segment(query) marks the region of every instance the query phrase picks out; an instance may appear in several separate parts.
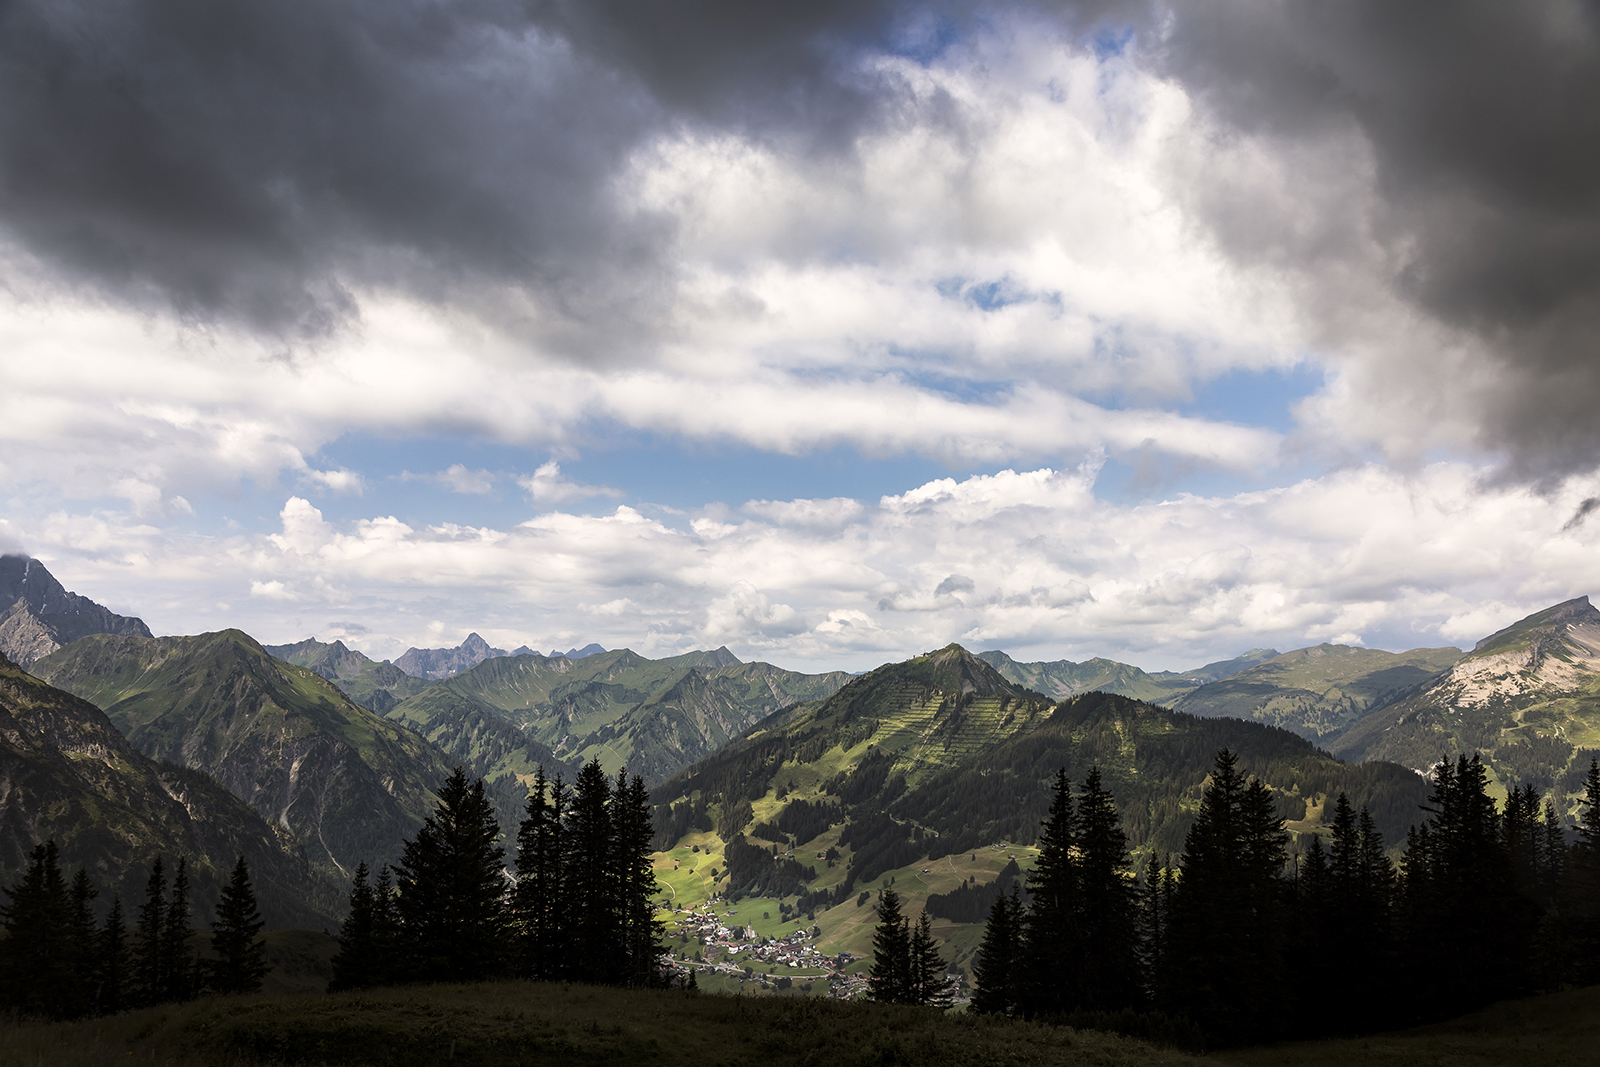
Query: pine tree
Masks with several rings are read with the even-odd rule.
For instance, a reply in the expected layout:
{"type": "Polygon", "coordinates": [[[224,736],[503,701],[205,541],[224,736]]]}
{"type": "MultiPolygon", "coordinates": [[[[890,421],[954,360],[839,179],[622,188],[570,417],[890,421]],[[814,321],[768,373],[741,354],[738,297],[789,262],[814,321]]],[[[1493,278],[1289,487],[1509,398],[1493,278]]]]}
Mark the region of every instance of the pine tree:
{"type": "Polygon", "coordinates": [[[190,950],[192,908],[189,898],[189,884],[186,859],[180,858],[174,871],[170,896],[163,921],[160,951],[163,959],[162,969],[165,979],[161,1000],[175,1002],[191,1000],[197,992],[198,963],[190,950]]]}
{"type": "Polygon", "coordinates": [[[1145,872],[1140,889],[1138,924],[1139,949],[1144,998],[1148,1002],[1153,1001],[1157,994],[1157,977],[1163,973],[1165,953],[1176,886],[1170,862],[1170,856],[1164,855],[1160,861],[1152,859],[1145,872]]]}
{"type": "Polygon", "coordinates": [[[1022,1000],[1023,1012],[1030,1016],[1062,1015],[1078,1003],[1081,993],[1070,967],[1081,951],[1079,915],[1079,874],[1072,855],[1077,845],[1077,829],[1070,788],[1064,767],[1057,772],[1050,810],[1038,838],[1039,853],[1034,870],[1028,875],[1028,888],[1033,901],[1024,925],[1024,982],[1022,1000]]]}
{"type": "Polygon", "coordinates": [[[213,926],[212,949],[216,959],[206,961],[207,984],[210,989],[223,995],[259,992],[267,969],[264,956],[266,942],[256,940],[264,925],[256,903],[245,858],[241,854],[232,872],[229,884],[222,889],[213,926]]]}
{"type": "Polygon", "coordinates": [[[401,955],[399,980],[454,982],[482,980],[500,974],[506,961],[504,849],[498,845],[499,828],[481,780],[470,781],[459,766],[439,790],[439,804],[412,841],[404,842],[403,857],[396,871],[396,899],[401,955]]]}
{"type": "Polygon", "coordinates": [[[363,860],[358,865],[354,875],[347,914],[341,925],[338,937],[339,949],[332,961],[332,975],[328,987],[329,992],[369,988],[378,984],[374,970],[376,950],[374,934],[374,894],[369,882],[369,869],[363,860]]]}
{"type": "Polygon", "coordinates": [[[544,768],[539,766],[526,804],[525,815],[518,832],[517,882],[512,902],[519,947],[517,972],[527,979],[547,979],[559,977],[565,962],[563,891],[563,821],[568,803],[568,791],[558,774],[553,784],[546,780],[544,768]]]}
{"type": "Polygon", "coordinates": [[[93,910],[93,902],[99,895],[85,869],[80,868],[74,876],[68,892],[68,923],[66,953],[66,966],[72,976],[66,1001],[62,1004],[62,1013],[75,1018],[94,1012],[97,984],[97,941],[98,929],[93,910]]]}
{"type": "Polygon", "coordinates": [[[131,970],[124,912],[120,898],[114,896],[105,923],[97,937],[97,987],[96,1008],[102,1014],[114,1014],[127,1006],[131,970]]]}
{"type": "Polygon", "coordinates": [[[900,1004],[912,1003],[911,976],[911,942],[907,921],[901,912],[899,896],[893,888],[883,888],[878,908],[878,922],[873,941],[874,956],[869,969],[871,999],[879,1003],[900,1004]]]}
{"type": "Polygon", "coordinates": [[[1016,1015],[1020,1009],[1023,961],[1022,950],[1024,911],[1018,888],[1014,882],[1010,893],[997,897],[990,909],[974,970],[975,990],[972,1000],[972,1010],[981,1014],[1016,1015]]]}
{"type": "Polygon", "coordinates": [[[664,931],[661,921],[656,917],[654,900],[657,884],[652,858],[653,828],[648,794],[640,776],[634,776],[630,784],[624,768],[619,773],[612,800],[612,864],[617,882],[618,905],[617,919],[623,956],[621,981],[628,986],[659,985],[664,931]]]}
{"type": "Polygon", "coordinates": [[[161,856],[157,856],[153,861],[146,889],[146,901],[138,908],[133,947],[133,987],[131,1001],[135,1006],[146,1006],[160,1003],[165,999],[167,980],[163,950],[166,912],[166,880],[161,856]]]}
{"type": "Polygon", "coordinates": [[[947,964],[939,952],[931,930],[931,918],[925,910],[919,918],[910,940],[908,960],[909,968],[908,999],[910,1003],[944,1010],[952,1006],[953,994],[947,974],[947,964]]]}
{"type": "Polygon", "coordinates": [[[1545,969],[1556,972],[1557,980],[1566,979],[1585,984],[1600,981],[1600,761],[1592,760],[1585,778],[1583,805],[1578,824],[1578,841],[1563,858],[1557,902],[1560,917],[1558,930],[1550,932],[1552,945],[1546,954],[1555,958],[1545,969]]]}
{"type": "Polygon", "coordinates": [[[400,923],[392,871],[388,865],[382,865],[372,892],[372,950],[368,973],[371,984],[375,986],[389,985],[401,980],[401,948],[400,923]]]}
{"type": "Polygon", "coordinates": [[[0,984],[5,1004],[26,1015],[63,1016],[73,1014],[76,1001],[74,994],[78,979],[73,960],[73,916],[67,886],[60,871],[58,848],[52,839],[32,849],[29,867],[19,882],[5,891],[9,902],[0,909],[7,937],[0,944],[0,984]]]}
{"type": "Polygon", "coordinates": [[[570,939],[569,976],[602,985],[621,980],[627,968],[619,921],[619,880],[613,866],[614,854],[610,782],[596,759],[582,768],[575,783],[569,816],[565,829],[563,866],[566,880],[563,925],[570,939]]]}
{"type": "Polygon", "coordinates": [[[1125,834],[1112,796],[1104,787],[1098,766],[1090,769],[1076,811],[1079,955],[1077,961],[1063,961],[1064,967],[1077,970],[1071,984],[1077,996],[1070,1009],[1115,1012],[1136,1007],[1142,1000],[1137,941],[1135,892],[1125,834]]]}
{"type": "Polygon", "coordinates": [[[1246,783],[1230,750],[1220,751],[1196,818],[1187,834],[1158,985],[1161,1006],[1171,1014],[1187,1015],[1217,1043],[1268,1039],[1278,1031],[1287,1007],[1285,884],[1281,876],[1286,854],[1286,841],[1269,792],[1259,780],[1246,783]]]}

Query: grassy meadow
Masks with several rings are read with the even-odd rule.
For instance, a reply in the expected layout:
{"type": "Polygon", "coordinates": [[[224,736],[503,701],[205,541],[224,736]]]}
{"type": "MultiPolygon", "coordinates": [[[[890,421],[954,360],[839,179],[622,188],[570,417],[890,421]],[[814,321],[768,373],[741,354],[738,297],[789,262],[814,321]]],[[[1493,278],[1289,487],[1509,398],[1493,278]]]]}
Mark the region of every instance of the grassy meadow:
{"type": "Polygon", "coordinates": [[[507,982],[379,990],[365,993],[217,998],[79,1023],[0,1022],[0,1067],[126,1067],[297,1064],[381,1067],[626,1064],[696,1067],[910,1065],[1173,1065],[1217,1064],[1226,1067],[1398,1067],[1414,1064],[1460,1067],[1577,1067],[1595,1062],[1600,1042],[1600,986],[1509,1002],[1457,1020],[1395,1034],[1214,1052],[1205,1058],[1101,1033],[921,1010],[803,998],[697,996],[677,991],[631,991],[572,985],[507,982]]]}

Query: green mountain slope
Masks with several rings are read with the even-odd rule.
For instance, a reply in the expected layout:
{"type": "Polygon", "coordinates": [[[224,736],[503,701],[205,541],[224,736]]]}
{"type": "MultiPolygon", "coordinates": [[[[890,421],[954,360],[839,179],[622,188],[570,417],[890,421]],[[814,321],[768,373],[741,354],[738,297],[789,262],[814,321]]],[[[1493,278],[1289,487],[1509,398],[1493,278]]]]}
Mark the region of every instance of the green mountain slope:
{"type": "Polygon", "coordinates": [[[1427,795],[1427,783],[1409,770],[1389,763],[1345,764],[1286,730],[1230,719],[1203,719],[1121,696],[1093,691],[1056,703],[1015,684],[957,645],[863,675],[826,700],[778,713],[729,745],[675,775],[653,790],[660,870],[675,903],[695,903],[714,891],[753,894],[737,908],[764,935],[775,914],[804,928],[815,922],[823,951],[865,952],[870,938],[870,910],[858,904],[862,894],[893,878],[914,917],[935,893],[947,896],[936,932],[965,966],[981,935],[981,914],[956,922],[948,900],[990,886],[1014,857],[1025,872],[1055,772],[1063,766],[1076,785],[1096,765],[1117,800],[1132,847],[1143,857],[1180,850],[1218,749],[1233,748],[1245,769],[1271,786],[1290,829],[1304,835],[1320,831],[1339,792],[1370,809],[1391,844],[1399,844],[1427,795]]]}
{"type": "Polygon", "coordinates": [[[1146,672],[1134,666],[1098,657],[1084,662],[1060,661],[1019,662],[1000,651],[983,652],[977,655],[1010,681],[1056,699],[1063,699],[1085,692],[1098,691],[1119,694],[1159,704],[1170,704],[1202,685],[1228,677],[1278,655],[1275,649],[1254,649],[1232,659],[1213,663],[1185,672],[1146,672]]]}
{"type": "Polygon", "coordinates": [[[31,849],[43,839],[55,839],[67,868],[86,867],[103,891],[102,905],[117,893],[129,909],[142,898],[150,861],[157,855],[190,860],[196,902],[208,913],[237,856],[247,856],[264,916],[273,927],[324,925],[342,910],[341,889],[312,870],[301,848],[205,773],[151,760],[134,749],[103,712],[87,701],[50,686],[0,657],[0,852],[0,884],[11,885],[23,874],[31,849]]]}
{"type": "Polygon", "coordinates": [[[1575,793],[1594,749],[1600,749],[1600,614],[1584,596],[1545,609],[1483,639],[1437,680],[1372,711],[1331,743],[1332,751],[1349,758],[1391,760],[1423,771],[1448,753],[1480,751],[1503,785],[1533,784],[1542,793],[1553,786],[1568,794],[1575,793]]]}
{"type": "Polygon", "coordinates": [[[339,640],[329,644],[310,638],[294,644],[262,646],[272,656],[308,669],[332,682],[354,702],[382,715],[401,701],[422,691],[431,683],[408,675],[393,663],[373,661],[359,651],[350,649],[339,640]]]}
{"type": "Polygon", "coordinates": [[[39,676],[99,706],[141,753],[210,773],[280,828],[299,837],[314,865],[347,875],[357,862],[393,859],[403,838],[412,834],[436,802],[431,790],[451,772],[447,757],[423,738],[359,706],[317,674],[274,658],[244,632],[228,630],[194,637],[151,638],[98,636],[78,641],[34,664],[39,676]]]}
{"type": "Polygon", "coordinates": [[[1457,648],[1417,649],[1400,653],[1341,645],[1323,644],[1285,653],[1219,681],[1208,683],[1180,697],[1172,705],[1175,709],[1203,717],[1229,716],[1278,726],[1314,740],[1336,736],[1375,707],[1438,676],[1462,658],[1457,648]]]}
{"type": "Polygon", "coordinates": [[[760,720],[786,707],[828,697],[851,677],[842,672],[808,676],[762,663],[742,663],[724,648],[653,661],[623,648],[578,659],[525,655],[488,659],[401,702],[387,714],[428,737],[459,759],[471,758],[501,773],[528,774],[539,761],[572,767],[597,757],[612,773],[623,765],[652,783],[710,753],[760,720]]]}

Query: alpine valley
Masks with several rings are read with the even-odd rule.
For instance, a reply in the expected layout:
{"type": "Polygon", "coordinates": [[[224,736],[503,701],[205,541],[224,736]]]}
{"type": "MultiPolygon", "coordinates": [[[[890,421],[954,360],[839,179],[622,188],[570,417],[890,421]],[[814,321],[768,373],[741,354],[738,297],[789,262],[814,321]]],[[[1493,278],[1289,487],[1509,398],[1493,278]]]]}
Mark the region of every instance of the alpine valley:
{"type": "Polygon", "coordinates": [[[1076,784],[1098,766],[1140,868],[1180,851],[1220,748],[1269,788],[1277,814],[1301,845],[1327,831],[1339,793],[1369,812],[1393,853],[1419,818],[1431,787],[1421,773],[1456,753],[1482,751],[1498,790],[1531,783],[1570,817],[1577,808],[1581,774],[1600,743],[1600,614],[1581,596],[1491,634],[1465,655],[1452,647],[1393,652],[1326,644],[1284,652],[1262,648],[1185,672],[1151,672],[1110,660],[1029,662],[952,645],[862,674],[794,672],[717,649],[652,660],[627,649],[505,652],[474,635],[456,649],[413,649],[390,664],[335,640],[264,646],[240,630],[157,638],[140,622],[66,591],[37,560],[0,557],[0,707],[0,881],[15,882],[33,845],[53,837],[66,860],[127,897],[155,854],[190,858],[203,911],[238,854],[248,856],[273,926],[323,926],[338,919],[354,865],[390,863],[435,807],[439,786],[456,766],[485,782],[509,852],[533,773],[574,777],[585,762],[640,775],[651,789],[656,870],[678,953],[701,956],[707,988],[745,988],[735,942],[797,945],[793,975],[807,985],[867,954],[874,923],[870,895],[893,884],[909,914],[929,913],[946,954],[967,972],[994,897],[1028,870],[1058,768],[1076,784]],[[724,915],[709,927],[682,909],[716,900],[724,915]]]}

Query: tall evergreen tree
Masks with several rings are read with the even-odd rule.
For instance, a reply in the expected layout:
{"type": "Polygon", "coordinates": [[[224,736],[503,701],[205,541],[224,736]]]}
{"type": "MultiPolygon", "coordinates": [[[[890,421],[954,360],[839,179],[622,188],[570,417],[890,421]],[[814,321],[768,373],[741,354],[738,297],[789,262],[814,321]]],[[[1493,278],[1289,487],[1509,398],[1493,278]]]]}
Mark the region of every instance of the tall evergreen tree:
{"type": "Polygon", "coordinates": [[[1145,871],[1139,891],[1138,938],[1143,997],[1147,1003],[1155,1001],[1157,993],[1157,979],[1164,971],[1164,956],[1169,934],[1176,884],[1169,856],[1164,855],[1159,862],[1153,856],[1145,871]]]}
{"type": "Polygon", "coordinates": [[[899,896],[893,888],[882,889],[878,910],[878,923],[873,940],[873,961],[869,969],[871,999],[879,1003],[912,1004],[911,941],[907,921],[901,910],[899,896]]]}
{"type": "Polygon", "coordinates": [[[525,815],[518,832],[517,882],[512,900],[519,946],[517,973],[528,979],[547,979],[559,977],[565,962],[563,891],[563,823],[568,803],[568,791],[559,774],[552,783],[546,779],[544,768],[540,765],[526,803],[525,815]]]}
{"type": "Polygon", "coordinates": [[[256,940],[264,926],[255,898],[246,859],[241,854],[232,872],[229,884],[222,889],[213,926],[212,950],[215,958],[206,962],[207,986],[215,992],[227,995],[259,992],[267,969],[265,961],[265,941],[256,940]]]}
{"type": "Polygon", "coordinates": [[[133,946],[132,1004],[140,1006],[156,1004],[165,999],[167,984],[166,960],[163,950],[165,943],[166,881],[162,858],[158,855],[153,861],[146,888],[146,900],[138,907],[133,946]]]}
{"type": "Polygon", "coordinates": [[[396,908],[399,920],[401,980],[455,982],[482,980],[500,973],[506,961],[504,850],[498,843],[499,828],[481,780],[470,781],[459,766],[440,788],[438,806],[413,839],[404,843],[402,859],[396,870],[396,908]]]}
{"type": "Polygon", "coordinates": [[[653,829],[649,796],[639,775],[629,782],[625,769],[619,771],[612,798],[612,866],[615,871],[617,899],[617,920],[622,957],[620,980],[628,986],[659,985],[662,955],[665,951],[662,924],[657,917],[654,901],[657,885],[652,858],[653,829]]]}
{"type": "Polygon", "coordinates": [[[619,917],[619,878],[615,870],[611,805],[612,787],[598,761],[592,759],[580,772],[575,782],[569,818],[564,833],[565,912],[564,925],[572,945],[569,976],[600,985],[621,980],[626,967],[619,917]]]}
{"type": "Polygon", "coordinates": [[[67,959],[65,963],[72,977],[67,997],[62,1006],[62,1013],[75,1017],[91,1014],[95,1009],[97,986],[97,953],[98,929],[93,910],[93,901],[99,894],[85,869],[80,868],[74,876],[68,892],[68,926],[66,942],[67,959]]]}
{"type": "Polygon", "coordinates": [[[1070,786],[1064,767],[1056,775],[1050,808],[1037,841],[1038,855],[1034,869],[1027,878],[1032,902],[1024,927],[1025,982],[1023,988],[1023,1011],[1030,1016],[1062,1015],[1077,1004],[1081,991],[1070,965],[1081,953],[1079,917],[1079,879],[1073,854],[1077,844],[1077,828],[1070,786]]]}
{"type": "Polygon", "coordinates": [[[71,1015],[76,1004],[75,990],[78,980],[73,961],[73,916],[67,886],[60,873],[58,848],[52,839],[33,848],[29,866],[20,881],[5,891],[9,901],[0,910],[7,936],[0,943],[0,985],[7,1005],[27,1015],[58,1016],[71,1015]]]}
{"type": "Polygon", "coordinates": [[[1578,840],[1565,857],[1557,900],[1559,924],[1551,939],[1554,943],[1551,953],[1560,961],[1554,968],[1558,980],[1567,979],[1586,984],[1600,981],[1600,761],[1592,760],[1584,781],[1584,795],[1578,823],[1578,840]]]}
{"type": "MultiPolygon", "coordinates": [[[[1105,788],[1097,765],[1087,775],[1076,813],[1077,841],[1078,955],[1073,983],[1077,996],[1074,1008],[1113,1012],[1136,1007],[1142,1001],[1142,979],[1139,971],[1135,890],[1125,834],[1111,794],[1105,788]]],[[[1073,961],[1063,961],[1066,967],[1073,968],[1073,961]]]]}
{"type": "Polygon", "coordinates": [[[1020,1009],[1023,961],[1022,952],[1024,909],[1017,886],[1014,882],[1010,893],[998,896],[990,909],[974,969],[975,991],[972,998],[972,1010],[981,1014],[1016,1015],[1020,1009]]]}
{"type": "Polygon", "coordinates": [[[1187,834],[1159,985],[1160,1003],[1170,1012],[1187,1016],[1217,1042],[1271,1039],[1286,1016],[1285,890],[1286,841],[1269,792],[1257,779],[1247,784],[1232,752],[1220,751],[1196,818],[1187,834]]]}
{"type": "Polygon", "coordinates": [[[908,960],[909,966],[908,997],[909,1003],[945,1010],[953,1003],[953,994],[947,972],[947,963],[940,954],[931,929],[931,916],[923,910],[910,937],[908,960]]]}
{"type": "Polygon", "coordinates": [[[191,949],[192,929],[192,908],[186,858],[180,858],[175,868],[161,933],[162,970],[165,980],[161,1000],[181,1002],[192,999],[198,991],[198,962],[191,949]]]}
{"type": "Polygon", "coordinates": [[[103,1014],[114,1014],[127,1006],[131,969],[124,912],[120,898],[114,896],[105,923],[99,933],[97,943],[97,987],[96,1002],[97,1010],[103,1014]]]}
{"type": "Polygon", "coordinates": [[[369,988],[378,984],[374,966],[376,951],[374,932],[374,893],[369,881],[369,869],[363,860],[356,869],[353,880],[348,912],[341,925],[338,937],[339,948],[332,961],[332,974],[328,987],[329,992],[369,988]]]}

